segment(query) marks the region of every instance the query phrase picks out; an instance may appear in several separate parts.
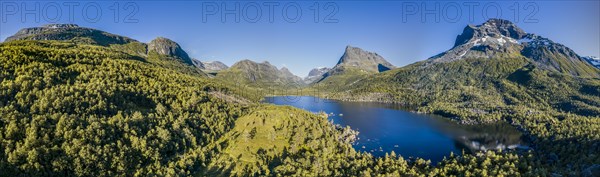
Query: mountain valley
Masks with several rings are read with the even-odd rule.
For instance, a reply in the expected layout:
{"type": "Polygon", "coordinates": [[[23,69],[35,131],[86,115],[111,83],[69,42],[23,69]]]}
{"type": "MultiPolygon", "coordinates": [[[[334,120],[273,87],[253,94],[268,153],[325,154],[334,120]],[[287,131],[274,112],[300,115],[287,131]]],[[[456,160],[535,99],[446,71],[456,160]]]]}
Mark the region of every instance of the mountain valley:
{"type": "Polygon", "coordinates": [[[241,60],[230,66],[218,61],[194,59],[176,42],[160,36],[146,44],[127,37],[72,24],[54,24],[20,30],[0,45],[0,176],[563,176],[592,176],[600,174],[600,61],[597,57],[582,57],[566,46],[535,34],[526,32],[510,21],[499,19],[489,19],[481,25],[467,25],[449,50],[421,61],[400,67],[395,66],[378,54],[347,45],[335,66],[315,68],[304,78],[295,75],[286,67],[279,68],[266,61],[241,60]],[[526,137],[532,149],[499,151],[492,150],[451,155],[436,164],[418,157],[407,157],[392,151],[380,157],[353,148],[359,130],[341,126],[328,120],[332,114],[264,103],[264,97],[275,95],[307,95],[343,101],[389,103],[409,107],[411,112],[441,116],[457,124],[482,125],[500,122],[514,127],[526,137]]]}

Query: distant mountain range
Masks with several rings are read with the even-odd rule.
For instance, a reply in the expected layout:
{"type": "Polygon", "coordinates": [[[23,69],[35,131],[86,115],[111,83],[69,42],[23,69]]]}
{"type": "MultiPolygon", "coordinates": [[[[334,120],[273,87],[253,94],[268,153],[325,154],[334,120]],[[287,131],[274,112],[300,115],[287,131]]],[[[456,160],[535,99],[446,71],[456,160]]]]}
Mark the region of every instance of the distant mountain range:
{"type": "MultiPolygon", "coordinates": [[[[239,80],[245,83],[267,82],[302,87],[306,84],[320,83],[337,86],[342,85],[350,85],[370,75],[397,68],[376,53],[366,51],[357,47],[347,46],[337,64],[331,68],[323,67],[312,69],[308,76],[302,79],[294,75],[285,67],[280,70],[268,63],[258,63],[248,60],[240,61],[230,68],[221,62],[215,61],[210,62],[193,59],[175,42],[167,38],[159,37],[146,44],[137,41],[133,39],[90,28],[80,27],[74,24],[51,24],[40,27],[26,28],[7,38],[6,41],[21,40],[65,40],[80,43],[108,46],[128,53],[145,57],[152,53],[158,56],[148,58],[162,58],[153,62],[160,63],[166,59],[170,59],[189,66],[194,66],[200,70],[195,72],[210,73],[214,75],[225,75],[216,78],[225,78],[239,80]],[[234,73],[240,74],[236,78],[234,73]]],[[[439,63],[445,63],[468,58],[485,58],[489,59],[521,56],[529,58],[536,67],[577,76],[591,76],[598,77],[598,72],[589,66],[600,67],[600,60],[592,57],[581,57],[567,47],[532,33],[527,33],[509,21],[500,19],[491,19],[480,25],[469,25],[464,28],[463,33],[457,36],[454,46],[449,50],[432,57],[423,62],[418,62],[424,66],[439,63]]]]}
{"type": "Polygon", "coordinates": [[[338,62],[333,68],[321,67],[313,69],[310,71],[308,76],[303,79],[299,79],[299,77],[294,75],[285,67],[278,72],[276,71],[276,67],[267,62],[262,63],[258,63],[247,60],[241,61],[235,64],[227,71],[217,73],[217,75],[222,75],[226,74],[228,76],[217,76],[217,78],[225,78],[234,79],[231,74],[236,73],[240,74],[238,78],[245,78],[250,80],[241,81],[242,83],[253,82],[251,83],[259,82],[278,83],[284,85],[304,86],[299,82],[301,81],[306,84],[317,83],[327,79],[328,78],[334,76],[338,79],[349,76],[360,75],[370,74],[382,72],[396,68],[382,57],[376,53],[366,51],[357,47],[347,46],[344,53],[340,58],[338,62]]]}
{"type": "Polygon", "coordinates": [[[205,70],[214,71],[218,71],[228,69],[229,67],[223,63],[219,61],[205,61],[207,62],[202,61],[203,66],[205,70]]]}
{"type": "Polygon", "coordinates": [[[301,87],[305,85],[303,80],[299,77],[292,74],[288,69],[284,67],[280,69],[266,61],[261,63],[246,59],[238,62],[233,65],[229,68],[218,72],[215,78],[221,80],[228,82],[233,82],[236,84],[248,84],[252,86],[259,87],[278,87],[276,88],[285,87],[292,87],[297,88],[301,87]]]}
{"type": "Polygon", "coordinates": [[[492,120],[497,109],[512,109],[516,105],[527,105],[527,107],[549,109],[539,105],[550,105],[551,109],[558,111],[564,111],[585,116],[600,115],[599,100],[600,93],[598,79],[600,75],[600,70],[591,65],[598,63],[596,59],[581,57],[565,46],[534,34],[525,32],[510,21],[498,19],[491,19],[480,25],[468,25],[457,38],[454,46],[449,50],[426,60],[381,73],[359,76],[343,83],[337,79],[329,84],[315,85],[316,88],[330,92],[329,97],[345,100],[387,102],[394,102],[421,107],[421,111],[453,117],[471,117],[475,118],[488,117],[484,121],[492,120]]]}
{"type": "Polygon", "coordinates": [[[205,72],[211,74],[215,74],[219,71],[224,70],[229,68],[227,65],[219,61],[201,61],[197,59],[192,59],[193,64],[205,72]]]}

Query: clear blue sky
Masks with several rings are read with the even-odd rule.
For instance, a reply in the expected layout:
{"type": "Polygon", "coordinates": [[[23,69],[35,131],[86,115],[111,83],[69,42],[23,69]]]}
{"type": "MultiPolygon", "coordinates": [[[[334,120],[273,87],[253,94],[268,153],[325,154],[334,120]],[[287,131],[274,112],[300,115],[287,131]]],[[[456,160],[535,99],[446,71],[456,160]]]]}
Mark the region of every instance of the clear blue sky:
{"type": "Polygon", "coordinates": [[[22,29],[50,23],[72,23],[130,37],[143,42],[148,42],[158,36],[167,37],[179,43],[192,57],[205,61],[218,60],[230,65],[242,59],[261,61],[267,60],[278,67],[286,66],[295,74],[304,77],[310,69],[320,66],[333,67],[342,54],[345,46],[350,45],[379,53],[394,65],[403,66],[429,57],[451,48],[456,37],[467,24],[479,24],[486,20],[484,13],[489,17],[501,17],[515,22],[527,32],[535,33],[566,45],[581,55],[591,55],[600,56],[600,1],[540,1],[528,4],[527,1],[468,1],[467,3],[460,1],[428,1],[423,3],[419,1],[403,1],[399,2],[381,1],[351,1],[328,3],[326,1],[288,1],[284,2],[236,1],[219,2],[199,1],[132,1],[134,4],[127,4],[123,1],[82,1],[77,3],[56,1],[4,1],[0,1],[0,41],[22,29]],[[227,15],[224,24],[221,20],[223,4],[228,9],[234,9],[237,2],[239,6],[240,21],[236,22],[232,14],[227,15]],[[273,22],[269,20],[269,4],[278,3],[273,9],[273,22]],[[315,12],[315,2],[318,2],[319,11],[318,22],[314,22],[315,12]],[[296,7],[302,10],[302,14],[295,23],[290,22],[296,17],[296,7]],[[135,7],[137,10],[129,22],[125,20],[135,7]],[[96,6],[102,11],[96,22],[92,21],[96,18],[96,6]],[[324,23],[324,19],[333,12],[334,16],[324,23]],[[215,7],[219,8],[219,12],[211,15],[215,7]],[[284,7],[287,7],[287,18],[284,18],[284,7]],[[440,21],[436,22],[434,15],[440,15],[440,21]],[[120,9],[118,15],[114,15],[116,7],[120,9]],[[257,18],[257,4],[261,12],[257,18]],[[40,19],[37,23],[34,18],[37,14],[40,19]],[[34,14],[21,14],[27,10],[34,14]],[[472,13],[468,5],[474,5],[472,13]]]}

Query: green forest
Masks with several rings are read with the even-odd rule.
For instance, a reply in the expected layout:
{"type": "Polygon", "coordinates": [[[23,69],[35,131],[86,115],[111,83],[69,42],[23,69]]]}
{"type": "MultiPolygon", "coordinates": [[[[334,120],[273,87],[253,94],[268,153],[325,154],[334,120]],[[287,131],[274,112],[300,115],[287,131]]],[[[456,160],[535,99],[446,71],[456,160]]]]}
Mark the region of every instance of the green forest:
{"type": "MultiPolygon", "coordinates": [[[[356,151],[351,145],[355,131],[350,127],[341,127],[328,121],[326,114],[315,114],[288,106],[276,106],[258,102],[266,93],[258,89],[235,85],[212,78],[194,68],[157,54],[139,55],[134,51],[140,47],[133,44],[103,46],[67,41],[43,41],[23,40],[0,43],[0,176],[549,176],[556,175],[579,176],[587,174],[589,167],[600,163],[600,96],[600,78],[576,77],[537,69],[522,58],[517,57],[496,62],[485,62],[475,59],[419,70],[417,64],[368,77],[358,74],[345,79],[365,78],[364,85],[326,92],[325,96],[340,99],[347,99],[349,94],[361,96],[378,93],[380,100],[418,106],[418,111],[442,115],[467,123],[483,123],[497,121],[506,121],[518,127],[532,139],[533,150],[525,152],[507,151],[490,151],[471,154],[453,154],[437,164],[418,158],[405,158],[392,152],[384,157],[374,157],[368,153],[356,151]],[[477,68],[487,68],[495,71],[482,71],[477,68]]],[[[311,89],[324,89],[314,84],[311,89]]]]}

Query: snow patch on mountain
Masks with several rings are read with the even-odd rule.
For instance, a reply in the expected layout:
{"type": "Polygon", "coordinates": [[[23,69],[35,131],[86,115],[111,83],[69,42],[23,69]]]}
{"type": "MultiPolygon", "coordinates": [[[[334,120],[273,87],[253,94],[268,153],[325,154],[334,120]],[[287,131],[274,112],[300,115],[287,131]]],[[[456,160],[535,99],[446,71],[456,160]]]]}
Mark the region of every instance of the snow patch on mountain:
{"type": "Polygon", "coordinates": [[[581,57],[585,60],[592,65],[598,68],[600,68],[600,58],[595,56],[584,56],[586,57],[581,57]]]}

